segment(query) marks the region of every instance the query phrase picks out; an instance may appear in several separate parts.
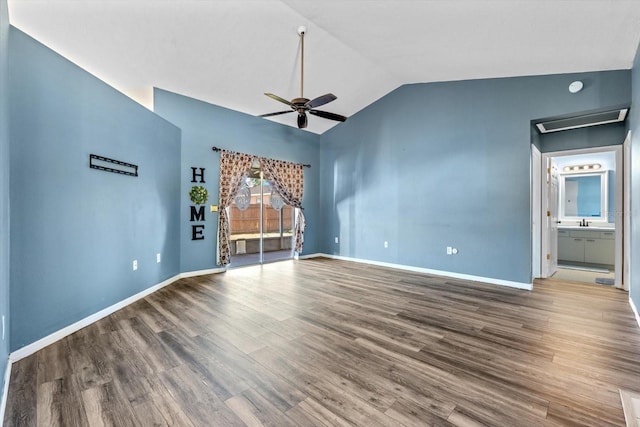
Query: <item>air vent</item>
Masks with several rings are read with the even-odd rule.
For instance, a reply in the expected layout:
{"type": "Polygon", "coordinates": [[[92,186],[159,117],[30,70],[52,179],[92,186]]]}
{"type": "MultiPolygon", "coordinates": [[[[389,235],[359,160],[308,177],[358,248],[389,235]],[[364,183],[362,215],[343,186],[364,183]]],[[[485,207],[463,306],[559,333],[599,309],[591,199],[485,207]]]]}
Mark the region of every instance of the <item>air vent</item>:
{"type": "Polygon", "coordinates": [[[536,123],[536,126],[541,133],[548,133],[585,127],[619,122],[623,122],[626,118],[628,109],[619,109],[621,110],[616,110],[573,117],[536,123]]]}

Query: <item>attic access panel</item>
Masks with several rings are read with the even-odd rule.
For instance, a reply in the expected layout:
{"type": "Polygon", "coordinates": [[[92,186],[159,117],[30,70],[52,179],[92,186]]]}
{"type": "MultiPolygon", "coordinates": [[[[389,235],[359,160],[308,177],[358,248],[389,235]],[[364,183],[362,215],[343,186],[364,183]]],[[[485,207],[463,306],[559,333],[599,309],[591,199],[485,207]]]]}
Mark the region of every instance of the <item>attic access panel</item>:
{"type": "Polygon", "coordinates": [[[562,119],[552,120],[536,123],[536,126],[542,134],[554,132],[573,129],[612,123],[623,122],[626,118],[628,112],[628,108],[623,109],[619,109],[603,112],[584,115],[562,119]]]}

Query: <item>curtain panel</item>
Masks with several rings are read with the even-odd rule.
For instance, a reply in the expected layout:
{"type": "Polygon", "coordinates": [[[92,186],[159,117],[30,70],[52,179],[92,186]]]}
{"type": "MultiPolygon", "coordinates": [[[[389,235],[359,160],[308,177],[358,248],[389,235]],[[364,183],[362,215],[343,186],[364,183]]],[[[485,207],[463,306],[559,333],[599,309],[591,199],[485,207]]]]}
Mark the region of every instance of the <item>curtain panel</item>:
{"type": "Polygon", "coordinates": [[[230,245],[230,226],[228,214],[226,208],[230,206],[241,185],[246,173],[250,170],[252,163],[256,156],[222,150],[221,151],[220,159],[219,208],[217,242],[217,264],[223,266],[229,265],[231,256],[230,245]]]}
{"type": "Polygon", "coordinates": [[[261,168],[265,177],[278,192],[282,197],[286,204],[297,208],[297,215],[295,223],[294,236],[295,239],[294,244],[295,252],[301,253],[303,246],[303,235],[305,227],[305,219],[302,206],[303,190],[303,165],[278,160],[263,158],[259,158],[261,168]]]}

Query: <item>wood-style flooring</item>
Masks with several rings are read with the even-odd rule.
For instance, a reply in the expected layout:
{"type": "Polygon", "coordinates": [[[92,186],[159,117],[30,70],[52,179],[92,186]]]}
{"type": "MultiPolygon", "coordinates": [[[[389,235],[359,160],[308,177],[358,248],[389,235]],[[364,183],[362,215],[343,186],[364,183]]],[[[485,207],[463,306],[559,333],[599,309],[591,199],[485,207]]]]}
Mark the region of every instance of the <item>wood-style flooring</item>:
{"type": "Polygon", "coordinates": [[[237,269],[222,274],[183,279],[13,364],[5,420],[5,426],[375,426],[555,426],[566,425],[623,426],[624,420],[619,388],[640,393],[640,332],[628,303],[628,293],[609,287],[558,281],[536,281],[533,292],[335,260],[313,259],[237,269]]]}

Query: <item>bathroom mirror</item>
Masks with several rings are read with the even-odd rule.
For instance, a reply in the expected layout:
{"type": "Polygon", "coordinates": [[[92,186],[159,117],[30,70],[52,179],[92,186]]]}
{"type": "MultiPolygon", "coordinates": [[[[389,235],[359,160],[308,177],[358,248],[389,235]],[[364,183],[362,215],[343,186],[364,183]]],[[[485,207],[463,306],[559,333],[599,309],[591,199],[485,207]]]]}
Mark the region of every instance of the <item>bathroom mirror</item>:
{"type": "Polygon", "coordinates": [[[566,221],[578,221],[585,219],[588,221],[607,221],[607,174],[604,170],[604,172],[577,174],[561,174],[559,194],[560,200],[559,206],[560,210],[559,215],[560,219],[566,221]]]}

